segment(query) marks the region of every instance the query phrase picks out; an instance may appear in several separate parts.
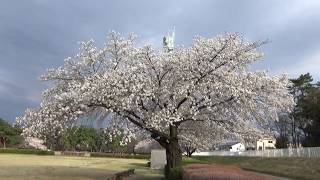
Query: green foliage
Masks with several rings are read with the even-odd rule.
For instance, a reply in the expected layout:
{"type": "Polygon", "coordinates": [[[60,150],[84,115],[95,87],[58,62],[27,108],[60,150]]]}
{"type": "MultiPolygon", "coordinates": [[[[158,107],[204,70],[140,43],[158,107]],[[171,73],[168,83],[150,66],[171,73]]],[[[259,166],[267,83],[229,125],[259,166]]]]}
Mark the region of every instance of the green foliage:
{"type": "Polygon", "coordinates": [[[110,130],[106,129],[104,133],[105,133],[105,142],[107,146],[108,152],[119,153],[127,152],[125,151],[127,150],[126,146],[122,145],[121,144],[121,140],[122,140],[124,136],[123,133],[123,129],[122,131],[121,129],[119,134],[115,133],[111,133],[110,130]]]}
{"type": "Polygon", "coordinates": [[[96,141],[101,143],[99,150],[99,152],[104,152],[121,153],[125,153],[123,152],[129,153],[127,152],[131,153],[128,150],[128,146],[121,145],[121,140],[122,140],[124,136],[121,130],[120,133],[121,134],[113,134],[107,129],[102,129],[98,131],[99,139],[100,140],[96,141]]]}
{"type": "Polygon", "coordinates": [[[170,169],[170,170],[168,174],[165,179],[168,180],[182,180],[183,170],[182,166],[177,166],[175,167],[170,169]]]}
{"type": "Polygon", "coordinates": [[[133,153],[133,148],[137,141],[133,141],[127,145],[121,145],[121,141],[124,135],[121,131],[117,133],[110,133],[110,130],[106,129],[97,129],[89,127],[83,126],[74,127],[66,131],[62,136],[63,150],[76,151],[80,151],[101,152],[124,153],[124,152],[129,153],[133,153]]]}
{"type": "Polygon", "coordinates": [[[306,135],[303,146],[320,146],[320,87],[316,87],[311,90],[310,91],[308,95],[302,100],[300,102],[300,110],[298,116],[305,119],[311,120],[304,128],[304,132],[306,135]]]}
{"type": "Polygon", "coordinates": [[[292,85],[293,86],[289,87],[291,93],[295,99],[296,105],[293,110],[291,114],[281,115],[279,120],[276,124],[279,135],[277,139],[277,148],[287,148],[288,144],[292,144],[294,148],[297,147],[301,144],[304,146],[320,146],[320,82],[313,84],[313,77],[309,73],[300,75],[297,79],[291,79],[292,85]]]}
{"type": "Polygon", "coordinates": [[[0,142],[5,149],[8,146],[15,146],[20,144],[23,140],[23,139],[21,135],[22,130],[19,127],[10,125],[9,123],[4,120],[0,118],[0,142]]]}
{"type": "Polygon", "coordinates": [[[280,136],[276,138],[276,143],[275,145],[277,149],[288,148],[287,145],[289,144],[289,140],[288,137],[281,134],[280,136]]]}
{"type": "Polygon", "coordinates": [[[63,141],[66,149],[69,150],[73,150],[92,151],[97,151],[97,141],[99,141],[99,136],[97,132],[94,128],[84,127],[86,126],[81,126],[79,127],[74,127],[66,132],[63,137],[63,141]]]}
{"type": "MultiPolygon", "coordinates": [[[[320,88],[318,84],[312,84],[313,78],[308,72],[307,74],[302,75],[298,78],[292,80],[293,84],[292,91],[295,95],[297,104],[292,115],[294,120],[291,126],[296,126],[302,131],[304,136],[303,141],[303,146],[320,146],[320,88]]],[[[293,140],[298,139],[298,138],[293,137],[293,140]]]]}
{"type": "Polygon", "coordinates": [[[312,80],[312,76],[308,73],[300,75],[297,79],[290,79],[293,84],[293,85],[290,89],[291,92],[294,96],[295,100],[297,104],[290,116],[291,120],[289,125],[291,130],[290,135],[291,133],[291,140],[294,147],[297,147],[300,142],[301,144],[301,135],[300,130],[305,131],[305,129],[306,125],[310,123],[310,119],[305,118],[303,114],[300,113],[303,111],[303,106],[304,102],[312,89],[314,88],[312,84],[313,78],[312,80]]]}
{"type": "Polygon", "coordinates": [[[42,150],[28,149],[23,149],[7,148],[3,148],[5,149],[0,149],[0,153],[4,153],[17,154],[27,154],[44,155],[54,155],[54,151],[46,151],[42,150]]]}

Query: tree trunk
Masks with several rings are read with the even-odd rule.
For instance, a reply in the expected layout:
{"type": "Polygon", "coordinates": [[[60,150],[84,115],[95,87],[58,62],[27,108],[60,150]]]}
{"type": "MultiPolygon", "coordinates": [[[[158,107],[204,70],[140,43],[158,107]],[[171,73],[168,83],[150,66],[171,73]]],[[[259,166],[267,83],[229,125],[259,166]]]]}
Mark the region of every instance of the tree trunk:
{"type": "Polygon", "coordinates": [[[191,157],[193,153],[194,153],[196,149],[194,148],[191,149],[191,147],[188,152],[187,150],[187,157],[191,157]]]}
{"type": "Polygon", "coordinates": [[[178,143],[176,143],[177,141],[175,142],[171,142],[167,145],[166,149],[167,167],[172,168],[178,165],[180,165],[182,158],[181,150],[178,143]]]}
{"type": "Polygon", "coordinates": [[[193,156],[192,155],[196,150],[196,148],[191,148],[193,147],[186,146],[185,148],[184,146],[185,153],[186,151],[186,156],[189,157],[193,156]]]}
{"type": "Polygon", "coordinates": [[[168,176],[171,168],[175,167],[180,165],[182,160],[182,152],[178,142],[178,136],[177,127],[175,126],[170,125],[170,138],[169,142],[166,146],[166,155],[167,163],[165,171],[165,175],[168,176]]]}
{"type": "Polygon", "coordinates": [[[186,156],[188,157],[192,157],[190,156],[192,155],[190,151],[187,151],[187,152],[186,156]]]}
{"type": "Polygon", "coordinates": [[[151,134],[151,137],[155,140],[163,147],[166,149],[166,154],[167,164],[165,170],[165,175],[167,178],[170,172],[170,169],[180,165],[182,160],[182,153],[178,140],[178,133],[177,126],[170,125],[170,135],[169,139],[158,134],[151,134]]]}

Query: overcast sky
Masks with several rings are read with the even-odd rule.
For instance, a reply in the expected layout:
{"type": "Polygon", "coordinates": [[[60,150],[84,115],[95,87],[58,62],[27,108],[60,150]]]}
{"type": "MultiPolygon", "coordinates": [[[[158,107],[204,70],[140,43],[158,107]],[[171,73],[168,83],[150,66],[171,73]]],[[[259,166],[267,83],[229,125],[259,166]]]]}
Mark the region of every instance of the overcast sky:
{"type": "Polygon", "coordinates": [[[264,60],[256,65],[255,69],[267,69],[272,75],[286,72],[292,77],[297,77],[299,74],[309,72],[313,75],[315,80],[320,80],[320,0],[314,0],[223,0],[218,1],[214,0],[174,1],[160,1],[119,0],[115,1],[97,0],[1,0],[0,11],[0,117],[13,122],[16,116],[21,116],[26,108],[38,106],[41,99],[41,93],[48,85],[38,80],[39,76],[45,72],[47,68],[57,67],[63,63],[64,58],[73,55],[78,51],[78,41],[93,39],[101,46],[105,41],[106,34],[112,29],[126,35],[131,32],[137,33],[139,37],[139,43],[151,43],[161,48],[162,38],[174,25],[176,29],[176,44],[190,45],[192,38],[197,35],[212,37],[225,32],[238,32],[243,34],[247,40],[263,40],[268,39],[272,41],[261,49],[265,54],[264,60]]]}

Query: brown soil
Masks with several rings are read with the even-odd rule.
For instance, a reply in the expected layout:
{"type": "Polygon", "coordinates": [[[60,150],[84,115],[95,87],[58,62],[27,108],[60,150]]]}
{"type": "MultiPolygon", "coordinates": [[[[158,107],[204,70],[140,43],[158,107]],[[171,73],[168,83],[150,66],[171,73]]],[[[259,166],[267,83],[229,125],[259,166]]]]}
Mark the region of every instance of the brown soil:
{"type": "Polygon", "coordinates": [[[186,180],[195,180],[193,179],[202,180],[275,180],[274,178],[261,175],[251,172],[243,170],[237,167],[231,166],[216,165],[198,164],[191,164],[193,165],[188,165],[183,168],[183,179],[186,180]]]}

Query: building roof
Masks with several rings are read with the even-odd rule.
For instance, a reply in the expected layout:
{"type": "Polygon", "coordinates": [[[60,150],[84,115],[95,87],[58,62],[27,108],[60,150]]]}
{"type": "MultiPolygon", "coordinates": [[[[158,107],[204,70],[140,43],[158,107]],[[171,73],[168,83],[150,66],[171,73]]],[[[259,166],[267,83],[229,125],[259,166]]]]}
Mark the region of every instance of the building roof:
{"type": "Polygon", "coordinates": [[[220,146],[232,146],[241,142],[236,141],[231,141],[229,142],[225,142],[219,145],[220,146]]]}

